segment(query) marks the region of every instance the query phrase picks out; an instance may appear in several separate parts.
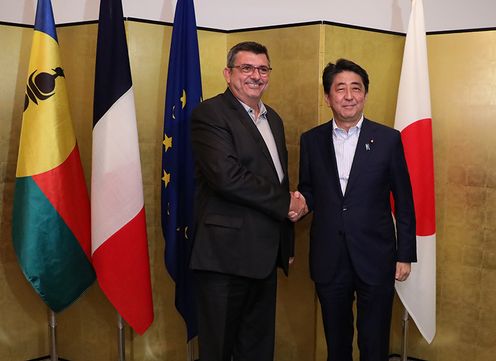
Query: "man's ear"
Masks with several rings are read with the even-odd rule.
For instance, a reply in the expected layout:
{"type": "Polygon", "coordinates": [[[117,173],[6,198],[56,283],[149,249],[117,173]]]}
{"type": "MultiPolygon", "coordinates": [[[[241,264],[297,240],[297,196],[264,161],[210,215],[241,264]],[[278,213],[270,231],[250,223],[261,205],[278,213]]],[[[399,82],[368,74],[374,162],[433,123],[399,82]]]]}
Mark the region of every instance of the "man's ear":
{"type": "Polygon", "coordinates": [[[324,99],[326,103],[328,106],[329,107],[330,107],[330,103],[329,94],[325,93],[324,94],[324,99]]]}
{"type": "Polygon", "coordinates": [[[232,69],[231,69],[227,67],[225,67],[223,71],[223,74],[225,79],[228,85],[229,83],[230,85],[230,81],[231,73],[232,69]]]}

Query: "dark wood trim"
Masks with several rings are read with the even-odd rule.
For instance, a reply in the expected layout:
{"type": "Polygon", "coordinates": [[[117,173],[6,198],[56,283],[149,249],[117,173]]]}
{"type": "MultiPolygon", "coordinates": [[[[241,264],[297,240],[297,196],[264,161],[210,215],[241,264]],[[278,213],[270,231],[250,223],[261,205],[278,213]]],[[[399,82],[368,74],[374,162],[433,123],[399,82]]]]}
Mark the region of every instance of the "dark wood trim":
{"type": "MultiPolygon", "coordinates": [[[[327,21],[311,21],[307,22],[275,25],[226,30],[206,27],[197,27],[198,30],[222,33],[227,33],[225,34],[277,29],[295,27],[308,26],[321,24],[347,28],[394,35],[401,36],[405,36],[406,34],[399,32],[377,29],[360,26],[327,21]]],[[[487,27],[485,28],[461,29],[457,30],[435,31],[427,32],[427,36],[434,35],[439,35],[465,33],[496,31],[496,27],[487,27]]],[[[138,22],[166,26],[174,26],[170,22],[142,19],[131,17],[126,17],[125,20],[128,21],[138,22]]],[[[76,26],[92,24],[97,24],[99,20],[88,20],[90,21],[73,22],[56,24],[56,27],[61,27],[76,26]]],[[[25,28],[33,28],[33,25],[27,24],[0,21],[0,26],[9,26],[25,28]]]]}

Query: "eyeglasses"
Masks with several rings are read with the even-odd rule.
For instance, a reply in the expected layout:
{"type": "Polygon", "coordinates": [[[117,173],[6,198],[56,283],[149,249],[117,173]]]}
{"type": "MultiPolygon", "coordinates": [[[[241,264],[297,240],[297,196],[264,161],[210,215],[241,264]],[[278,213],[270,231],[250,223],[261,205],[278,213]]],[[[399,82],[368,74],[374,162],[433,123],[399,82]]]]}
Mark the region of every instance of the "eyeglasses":
{"type": "Polygon", "coordinates": [[[253,73],[255,69],[259,72],[260,76],[267,76],[270,72],[273,69],[269,67],[264,65],[259,66],[255,66],[248,64],[240,64],[242,65],[232,66],[228,68],[238,68],[241,72],[242,73],[248,75],[253,73]]]}

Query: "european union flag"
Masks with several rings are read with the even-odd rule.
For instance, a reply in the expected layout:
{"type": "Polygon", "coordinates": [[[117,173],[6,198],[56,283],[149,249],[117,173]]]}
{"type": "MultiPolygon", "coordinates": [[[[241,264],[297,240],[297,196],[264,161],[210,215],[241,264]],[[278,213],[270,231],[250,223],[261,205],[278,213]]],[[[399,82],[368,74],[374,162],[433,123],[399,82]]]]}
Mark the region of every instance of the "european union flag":
{"type": "Polygon", "coordinates": [[[201,102],[201,80],[197,34],[193,0],[177,0],[170,52],[165,106],[162,169],[162,229],[166,244],[165,251],[165,262],[168,272],[176,283],[175,306],[185,321],[187,329],[188,341],[197,335],[197,321],[192,278],[192,274],[188,267],[192,236],[194,185],[194,168],[190,135],[190,118],[192,110],[201,102]]]}

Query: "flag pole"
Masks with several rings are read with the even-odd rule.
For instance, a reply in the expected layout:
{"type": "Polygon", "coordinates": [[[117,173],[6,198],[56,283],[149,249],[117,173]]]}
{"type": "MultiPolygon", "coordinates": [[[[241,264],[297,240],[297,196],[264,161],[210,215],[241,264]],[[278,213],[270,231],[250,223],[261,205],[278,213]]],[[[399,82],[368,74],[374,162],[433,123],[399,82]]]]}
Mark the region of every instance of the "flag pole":
{"type": "Polygon", "coordinates": [[[409,316],[409,314],[406,308],[407,307],[404,307],[403,320],[403,333],[402,338],[401,357],[401,361],[407,361],[408,359],[407,353],[408,339],[409,316]]]}
{"type": "Polygon", "coordinates": [[[56,334],[56,327],[57,325],[56,320],[56,316],[54,311],[50,309],[49,316],[49,320],[50,342],[50,361],[58,361],[57,349],[56,334]]]}
{"type": "Polygon", "coordinates": [[[188,341],[187,344],[187,361],[194,361],[193,356],[193,347],[191,341],[188,341]]]}
{"type": "Polygon", "coordinates": [[[118,337],[118,345],[119,361],[125,361],[125,325],[121,315],[117,312],[118,318],[117,316],[118,337]]]}
{"type": "Polygon", "coordinates": [[[197,337],[195,337],[193,338],[187,342],[187,361],[196,361],[199,359],[198,354],[198,344],[197,337]]]}

